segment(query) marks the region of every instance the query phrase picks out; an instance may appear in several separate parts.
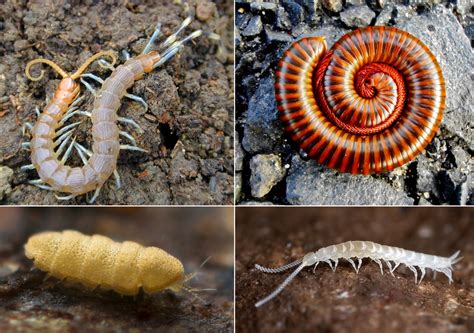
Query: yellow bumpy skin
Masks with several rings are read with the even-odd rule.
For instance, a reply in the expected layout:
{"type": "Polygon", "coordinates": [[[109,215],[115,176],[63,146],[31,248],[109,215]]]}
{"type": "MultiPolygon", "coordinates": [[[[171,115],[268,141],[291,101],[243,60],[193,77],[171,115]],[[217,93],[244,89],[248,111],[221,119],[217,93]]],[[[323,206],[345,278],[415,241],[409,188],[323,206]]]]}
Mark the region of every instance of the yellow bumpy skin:
{"type": "Polygon", "coordinates": [[[34,265],[39,269],[47,272],[58,279],[78,282],[89,288],[101,287],[105,289],[111,289],[123,295],[136,295],[141,288],[149,294],[168,289],[179,291],[183,286],[185,278],[183,265],[179,260],[161,249],[154,247],[144,247],[137,243],[128,241],[120,243],[100,235],[87,236],[75,231],[67,230],[60,232],[44,232],[31,236],[25,246],[25,253],[28,258],[34,260],[34,265]]]}

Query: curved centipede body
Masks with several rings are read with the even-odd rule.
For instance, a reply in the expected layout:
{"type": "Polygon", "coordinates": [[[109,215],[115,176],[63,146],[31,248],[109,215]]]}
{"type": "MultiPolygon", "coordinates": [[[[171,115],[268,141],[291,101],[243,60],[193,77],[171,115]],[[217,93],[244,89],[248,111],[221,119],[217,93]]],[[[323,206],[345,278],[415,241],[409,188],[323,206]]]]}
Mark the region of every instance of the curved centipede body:
{"type": "Polygon", "coordinates": [[[115,57],[110,51],[97,54],[92,57],[73,74],[69,75],[52,62],[45,59],[37,59],[32,61],[27,65],[26,72],[28,77],[33,80],[38,80],[42,76],[34,78],[29,74],[30,67],[37,63],[47,63],[59,72],[63,77],[54,96],[39,117],[37,122],[31,129],[32,141],[26,144],[31,150],[31,164],[22,168],[27,169],[36,169],[40,179],[29,182],[45,189],[71,194],[65,197],[58,197],[58,199],[70,199],[94,190],[96,191],[90,202],[94,201],[98,195],[101,188],[113,173],[116,177],[117,187],[121,187],[116,167],[118,156],[121,149],[146,151],[135,146],[120,144],[119,136],[122,135],[134,141],[130,135],[120,130],[116,122],[120,120],[141,128],[132,120],[119,117],[117,111],[121,104],[121,99],[126,95],[145,104],[141,98],[127,94],[127,90],[138,80],[171,58],[182,48],[184,43],[201,35],[201,30],[195,31],[182,40],[177,40],[177,34],[192,22],[189,16],[181,25],[177,32],[167,38],[161,46],[166,49],[160,53],[156,51],[149,51],[150,46],[156,38],[160,29],[160,24],[141,55],[128,60],[123,64],[114,69],[115,57]],[[92,134],[93,142],[91,151],[76,143],[74,138],[61,160],[60,157],[72,135],[72,130],[79,122],[66,126],[58,131],[65,119],[76,113],[89,116],[92,121],[92,134]],[[79,77],[89,90],[93,90],[81,77],[91,77],[102,83],[101,89],[96,95],[92,112],[77,112],[73,106],[78,100],[79,84],[74,81],[79,77]],[[112,64],[105,62],[108,66],[100,65],[113,70],[111,76],[104,81],[92,74],[81,75],[87,66],[102,55],[106,55],[113,59],[112,64]],[[66,162],[73,147],[77,150],[84,164],[82,167],[69,167],[66,162]],[[88,155],[88,160],[84,154],[88,155]]]}
{"type": "Polygon", "coordinates": [[[391,27],[377,26],[354,30],[340,38],[328,52],[324,37],[305,37],[291,45],[279,62],[276,76],[275,91],[278,111],[288,133],[310,157],[331,168],[354,174],[369,174],[387,172],[405,164],[421,153],[439,129],[445,106],[445,85],[441,69],[435,57],[419,39],[404,31],[391,27]]]}
{"type": "Polygon", "coordinates": [[[141,287],[148,295],[167,289],[178,291],[185,289],[184,282],[189,279],[185,275],[182,263],[176,258],[156,247],[144,247],[137,243],[129,241],[119,243],[100,235],[87,236],[75,231],[67,230],[60,232],[44,232],[31,236],[25,246],[25,253],[28,258],[34,260],[35,267],[59,279],[79,283],[91,289],[98,287],[105,289],[111,289],[123,295],[137,295],[141,287]]]}
{"type": "Polygon", "coordinates": [[[428,269],[432,270],[434,273],[439,272],[447,276],[450,284],[453,281],[452,276],[453,265],[463,258],[459,256],[460,250],[449,257],[443,257],[421,253],[390,246],[382,245],[368,241],[350,241],[346,242],[322,248],[314,252],[307,253],[304,257],[283,266],[276,268],[268,268],[258,265],[254,266],[259,270],[266,273],[279,273],[296,266],[298,267],[270,294],[256,303],[256,307],[260,307],[275,297],[306,267],[314,265],[314,272],[319,263],[326,262],[334,272],[340,259],[344,259],[349,262],[357,273],[358,273],[362,264],[362,259],[368,258],[379,264],[382,275],[383,273],[383,265],[382,261],[386,263],[392,276],[394,271],[402,264],[409,268],[415,274],[415,283],[421,283],[428,269]],[[419,281],[417,267],[420,270],[421,274],[419,281]],[[358,262],[357,265],[352,258],[357,258],[358,262]]]}

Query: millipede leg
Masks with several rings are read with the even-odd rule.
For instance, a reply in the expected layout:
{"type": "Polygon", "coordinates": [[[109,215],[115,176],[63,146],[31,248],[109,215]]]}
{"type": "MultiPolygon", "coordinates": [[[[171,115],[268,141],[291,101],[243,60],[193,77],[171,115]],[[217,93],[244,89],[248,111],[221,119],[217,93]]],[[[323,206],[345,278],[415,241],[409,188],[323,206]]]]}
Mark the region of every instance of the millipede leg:
{"type": "Polygon", "coordinates": [[[120,176],[117,170],[115,168],[114,172],[113,172],[116,184],[116,189],[120,189],[121,187],[121,183],[120,176]]]}
{"type": "Polygon", "coordinates": [[[148,151],[144,149],[134,146],[126,145],[120,145],[120,149],[123,150],[130,150],[143,152],[148,153],[148,151]]]}
{"type": "Polygon", "coordinates": [[[358,258],[358,264],[357,273],[358,273],[361,267],[362,263],[362,259],[360,258],[358,258]]]}
{"type": "Polygon", "coordinates": [[[123,136],[130,140],[131,141],[133,146],[136,146],[136,141],[131,135],[124,131],[119,131],[119,135],[123,136]]]}
{"type": "Polygon", "coordinates": [[[118,117],[117,119],[119,122],[129,124],[135,127],[139,133],[143,133],[143,131],[141,127],[133,120],[128,118],[122,117],[118,117]]]}
{"type": "Polygon", "coordinates": [[[330,267],[333,272],[336,270],[334,269],[332,263],[330,259],[323,261],[326,262],[330,267]]]}
{"type": "Polygon", "coordinates": [[[20,167],[20,169],[21,171],[34,170],[35,168],[33,164],[28,164],[30,165],[25,165],[20,167]]]}

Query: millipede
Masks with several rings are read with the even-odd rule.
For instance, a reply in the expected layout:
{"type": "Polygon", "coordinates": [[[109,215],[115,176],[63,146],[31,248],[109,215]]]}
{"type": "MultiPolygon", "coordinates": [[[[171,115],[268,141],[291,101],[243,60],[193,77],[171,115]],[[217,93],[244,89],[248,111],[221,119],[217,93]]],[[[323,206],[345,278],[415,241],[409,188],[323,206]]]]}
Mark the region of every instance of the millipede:
{"type": "Polygon", "coordinates": [[[182,262],[158,247],[145,247],[132,241],[116,242],[107,237],[100,235],[88,236],[73,230],[66,230],[60,232],[50,231],[38,233],[30,237],[25,246],[25,254],[27,258],[34,260],[35,267],[58,279],[81,284],[87,288],[92,289],[99,287],[106,290],[112,290],[123,295],[137,295],[141,289],[148,294],[156,293],[167,289],[177,292],[183,290],[191,292],[196,291],[184,285],[197,273],[184,274],[184,270],[182,262]]]}
{"type": "Polygon", "coordinates": [[[304,37],[292,44],[284,53],[278,65],[275,82],[275,94],[280,118],[290,136],[310,158],[314,158],[319,163],[346,173],[359,174],[370,174],[388,172],[407,163],[424,150],[439,129],[445,107],[445,83],[439,63],[425,44],[409,33],[393,27],[374,26],[355,30],[343,36],[328,51],[324,36],[304,37]]]}
{"type": "Polygon", "coordinates": [[[426,254],[395,247],[383,245],[368,241],[350,241],[322,248],[314,252],[307,253],[304,257],[283,266],[276,268],[269,268],[256,264],[255,268],[265,273],[279,273],[287,270],[293,267],[298,266],[273,292],[255,304],[256,307],[260,307],[274,298],[306,267],[314,265],[313,273],[321,262],[326,262],[334,272],[337,267],[339,259],[344,259],[349,262],[358,274],[364,258],[368,258],[375,262],[380,266],[381,274],[383,274],[383,267],[382,260],[388,266],[390,274],[394,276],[393,272],[402,264],[409,268],[415,274],[415,283],[421,284],[427,269],[431,269],[434,273],[439,272],[447,276],[450,284],[453,281],[452,276],[453,265],[460,261],[463,257],[459,257],[460,251],[458,251],[449,257],[444,257],[426,254]],[[357,258],[358,261],[357,266],[352,258],[357,258]],[[417,267],[420,271],[421,275],[419,281],[417,267]]]}
{"type": "Polygon", "coordinates": [[[41,114],[37,109],[38,120],[35,125],[26,122],[26,127],[31,130],[31,141],[22,143],[23,148],[31,149],[31,164],[23,166],[22,170],[36,170],[40,178],[28,182],[43,189],[70,194],[65,196],[55,196],[61,200],[67,200],[95,190],[94,196],[89,200],[90,204],[96,200],[104,183],[114,174],[116,181],[116,187],[120,189],[120,179],[117,169],[117,161],[120,150],[146,151],[136,146],[134,138],[126,132],[119,129],[117,122],[132,125],[141,131],[139,125],[131,119],[117,116],[117,111],[124,96],[135,100],[147,106],[142,98],[126,93],[128,89],[138,80],[172,58],[183,46],[187,42],[201,35],[202,31],[198,29],[179,41],[178,34],[191,23],[191,17],[187,17],[182,23],[176,32],[169,36],[161,45],[162,52],[150,50],[160,31],[159,23],[140,56],[128,59],[124,64],[114,68],[116,58],[112,51],[100,52],[86,60],[75,73],[69,74],[52,61],[41,58],[30,61],[26,67],[25,73],[30,80],[37,81],[42,78],[44,71],[37,77],[31,76],[30,70],[33,65],[40,63],[48,64],[61,75],[62,79],[52,99],[41,114]],[[76,115],[89,117],[92,121],[92,151],[77,142],[73,132],[80,121],[64,126],[67,120],[76,115]],[[95,96],[93,110],[89,112],[77,110],[77,106],[80,101],[80,85],[74,80],[79,79],[95,96]],[[112,60],[111,64],[103,59],[98,60],[100,65],[114,71],[105,81],[91,73],[82,74],[89,64],[103,56],[107,56],[112,60]],[[83,167],[72,167],[65,165],[73,149],[77,151],[84,165],[83,167]],[[101,89],[97,94],[85,78],[90,78],[102,84],[101,89]],[[121,136],[130,140],[132,144],[121,144],[119,140],[121,136]]]}

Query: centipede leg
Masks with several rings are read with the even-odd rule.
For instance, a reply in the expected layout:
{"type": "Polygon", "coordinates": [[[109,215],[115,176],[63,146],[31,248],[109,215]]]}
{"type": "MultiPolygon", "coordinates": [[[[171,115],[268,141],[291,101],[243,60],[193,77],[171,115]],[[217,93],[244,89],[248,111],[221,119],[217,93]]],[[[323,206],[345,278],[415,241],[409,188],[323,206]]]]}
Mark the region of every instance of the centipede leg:
{"type": "Polygon", "coordinates": [[[76,122],[72,124],[66,126],[62,128],[57,132],[56,131],[56,136],[60,136],[61,135],[67,131],[77,126],[83,122],[81,121],[77,122],[76,122]]]}
{"type": "Polygon", "coordinates": [[[424,267],[420,267],[421,275],[420,279],[418,283],[421,284],[422,281],[424,277],[426,272],[424,267]]]}
{"type": "Polygon", "coordinates": [[[87,165],[88,163],[88,161],[83,152],[78,146],[80,144],[76,143],[75,142],[74,146],[80,157],[84,165],[87,165]]]}
{"type": "Polygon", "coordinates": [[[35,113],[38,118],[39,118],[41,113],[38,107],[35,107],[35,113]]]}
{"type": "Polygon", "coordinates": [[[378,259],[371,259],[378,264],[380,268],[381,272],[382,276],[383,274],[383,267],[381,261],[378,259]]]}
{"type": "Polygon", "coordinates": [[[27,122],[25,122],[22,128],[22,135],[24,136],[26,135],[26,131],[27,129],[31,131],[33,129],[33,125],[31,123],[27,122]]]}
{"type": "Polygon", "coordinates": [[[71,152],[74,147],[74,144],[76,140],[76,137],[74,137],[71,143],[65,153],[62,159],[61,160],[62,163],[65,163],[70,156],[71,152]]]}
{"type": "Polygon", "coordinates": [[[123,150],[129,150],[138,151],[146,153],[148,153],[148,151],[144,149],[134,146],[126,145],[125,145],[120,145],[120,149],[123,150]]]}
{"type": "Polygon", "coordinates": [[[116,189],[120,189],[121,187],[121,181],[120,176],[117,170],[115,169],[113,173],[115,179],[116,185],[116,189]]]}
{"type": "Polygon", "coordinates": [[[62,126],[68,119],[76,115],[80,115],[85,116],[90,118],[91,117],[91,113],[86,111],[74,111],[67,115],[63,117],[63,118],[59,124],[62,126]]]}
{"type": "Polygon", "coordinates": [[[30,144],[31,146],[30,142],[24,142],[22,143],[21,144],[21,148],[25,150],[29,150],[30,148],[30,144]]]}
{"type": "Polygon", "coordinates": [[[95,190],[94,194],[90,200],[87,201],[91,204],[94,203],[97,198],[98,197],[100,193],[101,187],[99,187],[95,190]]]}
{"type": "Polygon", "coordinates": [[[56,139],[53,146],[54,148],[59,145],[68,137],[74,132],[74,129],[72,129],[64,133],[56,139]]]}
{"type": "Polygon", "coordinates": [[[72,194],[67,196],[59,196],[55,194],[56,199],[62,201],[67,201],[72,199],[75,198],[75,195],[72,194]]]}
{"type": "Polygon", "coordinates": [[[92,156],[92,152],[86,148],[82,145],[78,143],[76,143],[76,148],[80,149],[81,150],[90,157],[92,156]]]}
{"type": "Polygon", "coordinates": [[[136,141],[131,135],[124,131],[119,131],[119,135],[123,136],[130,140],[131,141],[133,146],[136,146],[136,141]]]}
{"type": "Polygon", "coordinates": [[[417,283],[418,279],[418,273],[415,267],[410,265],[407,265],[408,268],[414,273],[415,277],[415,283],[417,283]]]}
{"type": "Polygon", "coordinates": [[[119,122],[129,124],[135,127],[139,133],[143,133],[143,129],[133,120],[128,118],[122,117],[118,117],[117,119],[119,122]]]}
{"type": "Polygon", "coordinates": [[[33,164],[28,164],[30,165],[25,165],[20,167],[20,169],[21,171],[34,170],[35,168],[33,164]]]}
{"type": "Polygon", "coordinates": [[[319,260],[317,263],[316,261],[316,265],[315,263],[313,270],[313,273],[315,273],[316,269],[319,264],[319,260]]]}
{"type": "Polygon", "coordinates": [[[385,262],[389,269],[390,274],[394,277],[395,277],[393,273],[392,266],[390,262],[391,261],[386,260],[388,261],[385,261],[385,262]]]}
{"type": "Polygon", "coordinates": [[[72,136],[72,133],[70,133],[60,145],[56,151],[57,156],[59,157],[62,153],[67,144],[72,136]]]}
{"type": "Polygon", "coordinates": [[[45,183],[40,179],[35,179],[37,180],[32,180],[28,182],[28,183],[37,187],[41,189],[53,191],[52,187],[43,184],[45,183]]]}
{"type": "Polygon", "coordinates": [[[81,77],[80,79],[81,83],[83,83],[86,88],[92,95],[96,96],[96,90],[86,81],[81,77]]]}
{"type": "MultiPolygon", "coordinates": [[[[123,96],[138,102],[144,106],[146,112],[148,109],[148,105],[144,100],[144,99],[138,96],[131,94],[127,93],[123,96]]],[[[99,83],[101,84],[105,83],[103,79],[91,73],[86,73],[80,76],[82,77],[86,77],[90,78],[99,83]]],[[[85,83],[86,81],[81,79],[81,83],[82,82],[87,86],[85,83]]],[[[90,91],[94,89],[90,86],[91,85],[87,83],[89,86],[91,90],[90,91]]],[[[95,89],[93,93],[95,94],[95,89]]]]}
{"type": "Polygon", "coordinates": [[[127,62],[131,57],[131,56],[125,49],[123,50],[122,51],[122,55],[125,59],[127,62]]]}

